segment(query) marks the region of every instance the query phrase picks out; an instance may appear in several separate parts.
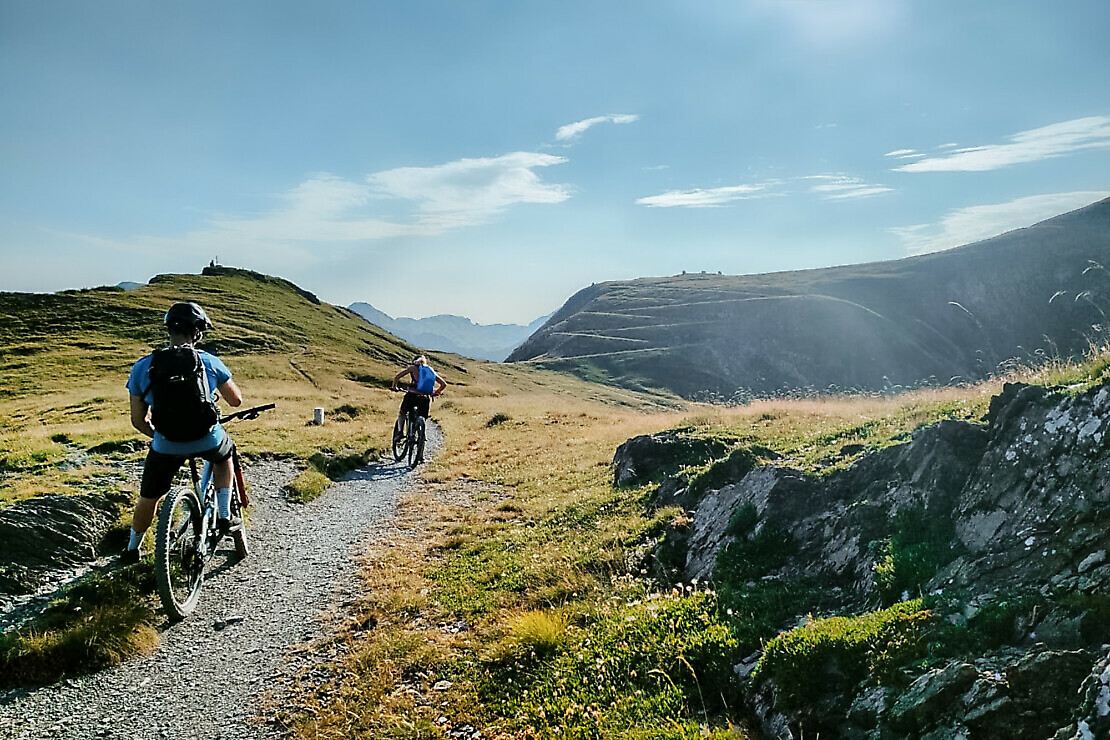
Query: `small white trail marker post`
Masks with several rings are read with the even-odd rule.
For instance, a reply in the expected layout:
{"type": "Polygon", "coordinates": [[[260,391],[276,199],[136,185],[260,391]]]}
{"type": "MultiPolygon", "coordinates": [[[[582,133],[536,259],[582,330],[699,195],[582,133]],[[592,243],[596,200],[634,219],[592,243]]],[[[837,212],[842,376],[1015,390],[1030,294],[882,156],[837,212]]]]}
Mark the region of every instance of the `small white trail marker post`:
{"type": "Polygon", "coordinates": [[[324,425],[324,407],[315,407],[314,412],[313,425],[324,425]]]}

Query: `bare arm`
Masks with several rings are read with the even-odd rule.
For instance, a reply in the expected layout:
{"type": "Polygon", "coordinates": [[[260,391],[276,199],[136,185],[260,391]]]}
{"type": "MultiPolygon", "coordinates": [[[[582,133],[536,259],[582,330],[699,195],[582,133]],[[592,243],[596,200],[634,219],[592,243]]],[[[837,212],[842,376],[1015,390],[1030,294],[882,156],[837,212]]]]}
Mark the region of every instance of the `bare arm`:
{"type": "Polygon", "coordinates": [[[391,387],[392,390],[397,390],[397,385],[405,374],[408,374],[415,384],[415,366],[409,366],[397,374],[393,379],[391,387]]]}
{"type": "Polygon", "coordinates": [[[130,420],[133,427],[146,436],[152,438],[154,435],[154,430],[148,419],[149,406],[145,402],[141,396],[130,395],[130,420]]]}
{"type": "Polygon", "coordinates": [[[437,375],[436,378],[436,387],[432,395],[437,396],[441,394],[448,384],[441,377],[437,375]]]}
{"type": "Polygon", "coordinates": [[[223,399],[232,407],[239,407],[242,402],[242,396],[240,391],[234,381],[230,379],[216,388],[223,399]]]}

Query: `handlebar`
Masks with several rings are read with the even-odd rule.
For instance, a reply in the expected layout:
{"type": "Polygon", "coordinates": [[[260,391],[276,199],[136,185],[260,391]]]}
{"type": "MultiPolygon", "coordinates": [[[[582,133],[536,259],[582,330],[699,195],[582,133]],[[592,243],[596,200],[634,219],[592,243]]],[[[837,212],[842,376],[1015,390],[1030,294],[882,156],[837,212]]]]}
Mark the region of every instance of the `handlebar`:
{"type": "Polygon", "coordinates": [[[271,403],[258,406],[229,414],[220,418],[221,423],[232,421],[238,419],[256,419],[262,411],[270,410],[276,407],[276,403],[271,403]]]}

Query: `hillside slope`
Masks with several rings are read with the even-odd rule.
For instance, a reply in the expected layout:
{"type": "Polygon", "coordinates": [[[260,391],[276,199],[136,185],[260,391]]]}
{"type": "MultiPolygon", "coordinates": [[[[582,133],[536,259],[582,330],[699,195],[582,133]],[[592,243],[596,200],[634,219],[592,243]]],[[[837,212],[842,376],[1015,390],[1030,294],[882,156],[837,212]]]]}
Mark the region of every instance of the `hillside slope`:
{"type": "Polygon", "coordinates": [[[577,293],[536,333],[508,357],[509,362],[529,361],[630,387],[659,386],[684,395],[764,393],[803,388],[847,388],[878,389],[928,380],[980,379],[1011,358],[1031,362],[1041,353],[1069,356],[1085,351],[1106,320],[1103,309],[1110,294],[1110,280],[1103,269],[1087,269],[1110,260],[1110,202],[1109,198],[1082,209],[984,241],[943,252],[892,261],[802,271],[743,276],[689,275],[597,284],[577,293]]]}
{"type": "MultiPolygon", "coordinates": [[[[76,380],[124,372],[136,358],[164,342],[163,316],[167,307],[178,300],[195,300],[204,306],[216,324],[201,346],[236,363],[236,358],[267,357],[265,375],[307,376],[311,381],[317,368],[343,368],[354,374],[372,374],[384,380],[393,368],[411,358],[415,348],[346,309],[320,302],[313,294],[281,279],[233,268],[206,268],[202,275],[159,275],[145,285],[129,291],[109,288],[46,294],[0,293],[0,341],[8,356],[0,369],[0,397],[14,398],[57,390],[76,380]]],[[[248,361],[252,368],[261,363],[248,361]]]]}

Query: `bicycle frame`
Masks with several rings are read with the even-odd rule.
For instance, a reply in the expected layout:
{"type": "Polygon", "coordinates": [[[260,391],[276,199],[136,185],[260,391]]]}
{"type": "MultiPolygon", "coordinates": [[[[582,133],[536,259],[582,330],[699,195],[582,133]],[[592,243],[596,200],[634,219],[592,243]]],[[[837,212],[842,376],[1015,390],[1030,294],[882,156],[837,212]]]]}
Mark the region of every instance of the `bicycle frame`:
{"type": "Polygon", "coordinates": [[[202,472],[198,475],[197,466],[197,458],[189,458],[190,476],[197,499],[201,504],[203,513],[201,523],[201,532],[206,533],[202,540],[201,555],[206,565],[211,558],[221,538],[218,533],[215,537],[211,536],[216,517],[216,509],[215,488],[210,486],[213,476],[213,466],[211,462],[205,461],[202,472]]]}

